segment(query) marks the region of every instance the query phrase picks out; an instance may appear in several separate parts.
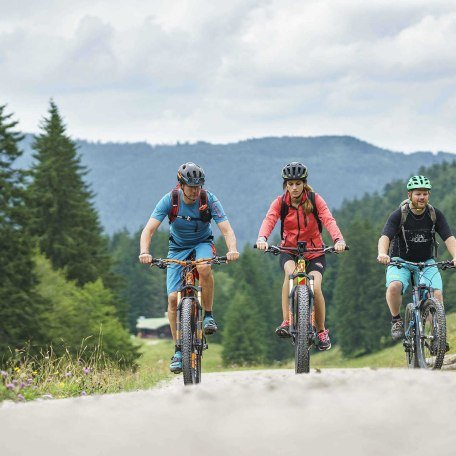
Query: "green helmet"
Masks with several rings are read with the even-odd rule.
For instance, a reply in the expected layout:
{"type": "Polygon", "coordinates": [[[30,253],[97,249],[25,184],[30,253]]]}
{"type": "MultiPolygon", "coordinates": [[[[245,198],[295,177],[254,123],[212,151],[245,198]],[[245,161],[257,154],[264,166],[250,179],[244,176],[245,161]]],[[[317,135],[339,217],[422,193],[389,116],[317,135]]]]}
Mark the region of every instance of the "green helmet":
{"type": "Polygon", "coordinates": [[[430,181],[427,177],[420,175],[415,175],[410,178],[407,184],[407,190],[420,189],[431,189],[432,187],[430,181]]]}

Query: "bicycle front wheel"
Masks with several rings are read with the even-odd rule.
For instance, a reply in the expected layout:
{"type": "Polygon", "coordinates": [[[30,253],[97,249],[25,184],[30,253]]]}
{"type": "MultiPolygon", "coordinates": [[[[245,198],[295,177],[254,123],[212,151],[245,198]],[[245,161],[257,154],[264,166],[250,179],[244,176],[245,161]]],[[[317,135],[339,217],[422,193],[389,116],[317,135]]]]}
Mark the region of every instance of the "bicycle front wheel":
{"type": "Polygon", "coordinates": [[[181,311],[182,353],[182,368],[184,383],[185,385],[199,383],[201,380],[201,355],[200,351],[196,345],[196,321],[194,317],[196,304],[192,298],[185,298],[182,300],[181,311]]]}
{"type": "Polygon", "coordinates": [[[430,369],[439,369],[442,367],[446,349],[446,319],[443,304],[435,298],[428,298],[422,305],[420,311],[421,328],[419,354],[419,359],[420,367],[430,369]]]}
{"type": "Polygon", "coordinates": [[[296,328],[295,345],[295,373],[309,373],[310,369],[310,344],[311,330],[310,311],[311,295],[308,286],[304,285],[297,285],[294,298],[294,304],[296,328]]]}

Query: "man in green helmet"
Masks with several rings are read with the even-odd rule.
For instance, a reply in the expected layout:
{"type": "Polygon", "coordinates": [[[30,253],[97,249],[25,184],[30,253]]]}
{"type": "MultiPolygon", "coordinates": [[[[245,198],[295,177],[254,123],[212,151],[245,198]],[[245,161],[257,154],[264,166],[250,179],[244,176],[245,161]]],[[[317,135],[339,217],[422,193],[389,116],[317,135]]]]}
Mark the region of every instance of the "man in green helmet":
{"type": "MultiPolygon", "coordinates": [[[[407,186],[407,193],[408,199],[403,202],[400,207],[391,214],[384,227],[378,243],[378,254],[377,261],[387,266],[391,259],[401,259],[413,262],[435,263],[437,243],[434,233],[438,233],[444,242],[453,259],[452,263],[456,265],[456,240],[442,212],[429,204],[430,191],[432,187],[429,178],[419,175],[410,177],[407,186]]],[[[400,315],[400,307],[402,303],[402,296],[408,286],[411,275],[414,271],[412,266],[403,265],[405,267],[388,266],[386,273],[386,300],[392,316],[391,335],[394,341],[404,338],[404,325],[400,315]]],[[[441,276],[437,268],[425,268],[421,280],[435,289],[435,297],[443,303],[442,284],[441,276]]]]}

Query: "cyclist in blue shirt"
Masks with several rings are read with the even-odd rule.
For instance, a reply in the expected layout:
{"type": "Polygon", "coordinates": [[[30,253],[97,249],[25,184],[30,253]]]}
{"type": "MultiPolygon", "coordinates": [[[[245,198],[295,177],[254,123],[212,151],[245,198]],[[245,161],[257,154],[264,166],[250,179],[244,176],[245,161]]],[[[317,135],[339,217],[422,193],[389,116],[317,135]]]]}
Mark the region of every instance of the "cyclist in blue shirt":
{"type": "MultiPolygon", "coordinates": [[[[196,164],[189,162],[180,166],[177,176],[179,184],[173,198],[173,192],[166,194],[157,204],[141,234],[139,261],[144,264],[149,264],[152,260],[150,253],[151,238],[167,215],[170,221],[170,234],[168,258],[184,260],[194,252],[195,259],[212,257],[215,253],[211,225],[211,218],[215,221],[225,239],[228,251],[227,256],[228,261],[236,261],[239,256],[236,245],[236,237],[220,203],[214,194],[206,190],[203,191],[207,197],[207,203],[201,206],[201,199],[202,187],[205,182],[204,170],[196,164]]],[[[212,314],[212,310],[214,294],[214,280],[211,265],[197,265],[200,284],[202,288],[202,299],[205,312],[203,323],[205,334],[214,334],[217,330],[217,325],[212,314]]],[[[180,287],[181,281],[180,275],[182,267],[178,265],[170,265],[167,270],[168,316],[174,341],[176,341],[177,292],[180,287]]],[[[171,360],[170,370],[175,373],[182,372],[182,356],[180,348],[176,346],[174,355],[171,360]]]]}

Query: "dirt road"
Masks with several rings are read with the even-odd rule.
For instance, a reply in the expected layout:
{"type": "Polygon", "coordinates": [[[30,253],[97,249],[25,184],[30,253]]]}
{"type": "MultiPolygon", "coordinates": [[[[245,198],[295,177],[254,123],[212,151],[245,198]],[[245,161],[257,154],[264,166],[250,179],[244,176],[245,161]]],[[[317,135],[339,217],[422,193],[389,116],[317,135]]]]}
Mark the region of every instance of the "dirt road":
{"type": "Polygon", "coordinates": [[[28,455],[39,456],[65,455],[185,455],[307,455],[316,453],[336,455],[454,455],[456,451],[456,373],[381,369],[328,370],[297,376],[291,371],[250,371],[204,375],[202,384],[195,387],[184,387],[180,376],[168,384],[154,390],[96,397],[44,401],[22,404],[5,403],[0,406],[0,453],[5,456],[28,455]]]}

